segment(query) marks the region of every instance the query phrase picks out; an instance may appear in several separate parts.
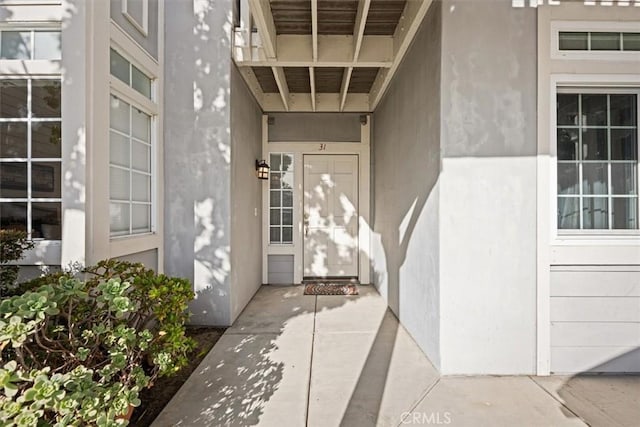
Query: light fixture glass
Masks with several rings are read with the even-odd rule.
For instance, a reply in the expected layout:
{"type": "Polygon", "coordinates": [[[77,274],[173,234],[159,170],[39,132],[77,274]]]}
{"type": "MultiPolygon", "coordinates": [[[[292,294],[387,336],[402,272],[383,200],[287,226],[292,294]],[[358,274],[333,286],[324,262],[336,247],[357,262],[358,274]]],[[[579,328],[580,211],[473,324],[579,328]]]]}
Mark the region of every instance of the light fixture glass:
{"type": "Polygon", "coordinates": [[[257,178],[263,180],[268,180],[269,178],[269,171],[270,167],[269,166],[266,162],[265,160],[256,160],[255,165],[257,178]]]}

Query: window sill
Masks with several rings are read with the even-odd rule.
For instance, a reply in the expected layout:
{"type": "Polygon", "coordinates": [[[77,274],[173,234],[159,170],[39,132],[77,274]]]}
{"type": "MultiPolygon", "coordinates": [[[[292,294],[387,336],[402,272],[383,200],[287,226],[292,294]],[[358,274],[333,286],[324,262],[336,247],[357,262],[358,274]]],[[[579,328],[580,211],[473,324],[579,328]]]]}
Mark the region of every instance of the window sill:
{"type": "Polygon", "coordinates": [[[110,240],[113,241],[131,239],[142,238],[151,236],[155,236],[157,234],[154,232],[145,232],[147,233],[132,234],[117,236],[110,236],[110,240]]]}
{"type": "Polygon", "coordinates": [[[111,258],[118,257],[160,248],[162,244],[162,239],[160,235],[154,231],[150,233],[112,237],[111,236],[109,247],[109,257],[111,258]]]}
{"type": "Polygon", "coordinates": [[[592,231],[586,232],[565,232],[558,232],[552,244],[559,245],[576,245],[581,246],[585,245],[606,246],[634,246],[640,244],[640,230],[623,230],[617,231],[607,230],[609,231],[596,232],[592,231]]]}

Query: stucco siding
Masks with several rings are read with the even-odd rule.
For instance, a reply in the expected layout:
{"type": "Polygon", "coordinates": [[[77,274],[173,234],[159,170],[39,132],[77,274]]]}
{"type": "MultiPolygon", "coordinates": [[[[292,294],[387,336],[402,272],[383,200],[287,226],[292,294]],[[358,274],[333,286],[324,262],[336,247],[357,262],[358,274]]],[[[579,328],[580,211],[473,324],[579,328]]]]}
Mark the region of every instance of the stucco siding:
{"type": "Polygon", "coordinates": [[[190,307],[193,314],[192,322],[196,324],[227,325],[231,322],[230,233],[231,195],[230,79],[231,65],[229,33],[232,2],[228,0],[204,3],[170,0],[165,3],[166,14],[165,97],[164,145],[165,175],[165,270],[166,274],[184,277],[193,281],[196,298],[190,307]]]}
{"type": "Polygon", "coordinates": [[[356,113],[272,113],[268,116],[274,121],[269,126],[268,138],[270,142],[352,142],[359,143],[361,138],[361,132],[360,115],[356,113]]]}
{"type": "Polygon", "coordinates": [[[440,179],[440,215],[441,371],[445,374],[530,374],[535,372],[536,350],[536,191],[536,10],[532,8],[513,8],[509,1],[458,2],[444,0],[442,31],[442,172],[440,179]]]}
{"type": "Polygon", "coordinates": [[[158,252],[155,248],[151,250],[134,253],[117,258],[117,259],[134,263],[139,263],[143,264],[147,268],[156,271],[158,270],[158,252]]]}
{"type": "Polygon", "coordinates": [[[405,327],[436,366],[440,365],[440,344],[439,231],[440,119],[440,39],[441,8],[439,2],[434,2],[425,18],[413,44],[373,117],[372,155],[373,161],[373,185],[372,246],[373,282],[405,327]]]}
{"type": "Polygon", "coordinates": [[[236,67],[231,66],[231,114],[230,118],[231,128],[231,178],[232,182],[231,207],[231,323],[239,315],[261,284],[262,274],[262,217],[260,213],[262,202],[262,189],[263,181],[257,179],[254,168],[254,162],[261,157],[262,145],[262,112],[244,82],[236,67]]]}

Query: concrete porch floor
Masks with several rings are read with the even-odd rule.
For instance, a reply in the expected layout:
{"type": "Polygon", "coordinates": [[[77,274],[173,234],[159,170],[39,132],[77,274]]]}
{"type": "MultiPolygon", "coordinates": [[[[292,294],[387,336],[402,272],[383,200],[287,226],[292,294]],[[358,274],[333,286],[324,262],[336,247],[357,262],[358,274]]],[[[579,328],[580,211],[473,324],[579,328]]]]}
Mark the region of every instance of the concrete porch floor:
{"type": "Polygon", "coordinates": [[[302,286],[284,287],[262,286],[233,326],[226,332],[155,421],[153,427],[175,426],[349,426],[447,425],[456,426],[638,426],[640,418],[640,376],[540,377],[441,377],[391,312],[373,286],[360,286],[360,296],[304,296],[302,286]]]}

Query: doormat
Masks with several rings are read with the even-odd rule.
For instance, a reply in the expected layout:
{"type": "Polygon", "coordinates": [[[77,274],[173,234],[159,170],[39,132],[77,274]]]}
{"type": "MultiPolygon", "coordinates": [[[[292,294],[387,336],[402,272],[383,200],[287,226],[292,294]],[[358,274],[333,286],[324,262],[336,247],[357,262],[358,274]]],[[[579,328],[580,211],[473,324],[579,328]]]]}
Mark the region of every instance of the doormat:
{"type": "Polygon", "coordinates": [[[305,284],[304,295],[357,295],[359,294],[357,285],[355,284],[334,282],[316,282],[318,283],[305,284]]]}

